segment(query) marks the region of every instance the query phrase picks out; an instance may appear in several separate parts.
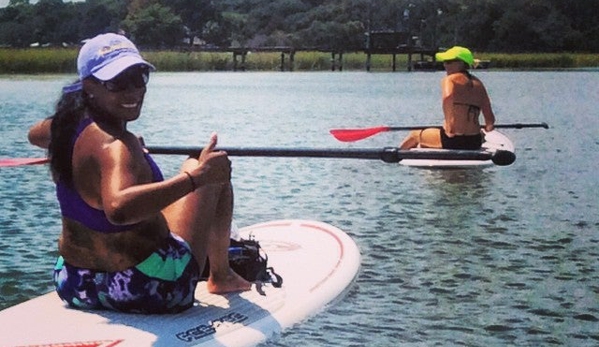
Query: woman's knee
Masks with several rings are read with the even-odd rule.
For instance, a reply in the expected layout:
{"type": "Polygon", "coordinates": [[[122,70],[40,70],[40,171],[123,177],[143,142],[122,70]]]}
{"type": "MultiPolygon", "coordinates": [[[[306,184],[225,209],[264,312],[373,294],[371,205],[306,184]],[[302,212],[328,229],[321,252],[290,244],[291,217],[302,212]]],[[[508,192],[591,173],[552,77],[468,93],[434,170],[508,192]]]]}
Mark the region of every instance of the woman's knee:
{"type": "Polygon", "coordinates": [[[183,163],[181,166],[181,172],[188,171],[195,169],[198,166],[199,162],[197,159],[197,158],[192,157],[188,157],[183,163]]]}

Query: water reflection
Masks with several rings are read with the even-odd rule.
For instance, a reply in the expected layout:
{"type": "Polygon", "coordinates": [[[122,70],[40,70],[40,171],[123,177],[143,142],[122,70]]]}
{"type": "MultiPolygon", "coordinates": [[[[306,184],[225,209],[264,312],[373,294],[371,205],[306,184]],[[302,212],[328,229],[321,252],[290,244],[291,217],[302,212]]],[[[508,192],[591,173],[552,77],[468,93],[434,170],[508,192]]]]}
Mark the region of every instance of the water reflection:
{"type": "Polygon", "coordinates": [[[470,227],[479,223],[487,205],[486,199],[491,195],[492,179],[492,173],[484,170],[477,170],[461,169],[457,170],[423,170],[422,174],[426,183],[426,187],[429,191],[429,198],[426,205],[427,216],[426,221],[435,225],[447,227],[457,230],[470,227]]]}
{"type": "Polygon", "coordinates": [[[443,182],[455,186],[455,185],[468,184],[468,188],[477,188],[484,181],[489,184],[489,174],[492,174],[493,170],[486,170],[477,168],[475,169],[458,169],[426,170],[428,169],[421,170],[427,179],[432,183],[438,183],[443,182]]]}

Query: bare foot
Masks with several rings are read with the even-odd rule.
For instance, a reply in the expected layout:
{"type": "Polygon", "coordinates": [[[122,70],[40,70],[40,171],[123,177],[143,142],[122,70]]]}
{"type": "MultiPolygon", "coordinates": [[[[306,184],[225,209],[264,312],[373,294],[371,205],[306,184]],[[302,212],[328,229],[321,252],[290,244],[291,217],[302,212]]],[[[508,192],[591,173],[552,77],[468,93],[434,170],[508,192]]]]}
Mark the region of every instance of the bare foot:
{"type": "Polygon", "coordinates": [[[232,270],[230,268],[226,276],[214,276],[211,274],[207,282],[207,288],[208,292],[215,294],[221,294],[233,292],[243,291],[247,291],[251,289],[251,284],[253,283],[247,281],[239,275],[232,270]]]}

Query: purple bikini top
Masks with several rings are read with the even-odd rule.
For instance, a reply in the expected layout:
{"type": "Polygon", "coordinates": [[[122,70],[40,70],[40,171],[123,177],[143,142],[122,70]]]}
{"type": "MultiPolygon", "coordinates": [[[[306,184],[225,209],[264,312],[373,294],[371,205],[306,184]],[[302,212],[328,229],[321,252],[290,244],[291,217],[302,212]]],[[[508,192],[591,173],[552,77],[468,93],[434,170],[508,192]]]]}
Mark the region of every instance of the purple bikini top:
{"type": "MultiPolygon", "coordinates": [[[[111,223],[107,218],[103,210],[96,209],[85,202],[77,191],[70,185],[59,181],[56,186],[56,192],[62,215],[62,216],[76,221],[93,230],[104,233],[115,233],[130,230],[138,224],[122,225],[116,225],[111,223]]],[[[151,168],[153,178],[153,182],[158,182],[164,179],[162,174],[159,168],[149,154],[144,153],[146,159],[151,168]]],[[[79,125],[73,140],[73,145],[81,133],[93,120],[86,117],[79,125]]]]}

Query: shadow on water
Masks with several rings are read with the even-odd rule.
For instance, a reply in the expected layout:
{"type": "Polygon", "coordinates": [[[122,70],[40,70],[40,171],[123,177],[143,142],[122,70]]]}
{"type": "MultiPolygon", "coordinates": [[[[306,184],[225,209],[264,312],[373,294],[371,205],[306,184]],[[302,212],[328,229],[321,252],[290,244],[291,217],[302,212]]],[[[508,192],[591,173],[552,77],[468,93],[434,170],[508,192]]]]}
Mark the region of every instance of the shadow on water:
{"type": "Polygon", "coordinates": [[[450,189],[458,188],[461,186],[465,188],[478,190],[479,186],[484,188],[483,184],[489,184],[491,171],[478,168],[476,169],[448,169],[432,170],[422,169],[421,171],[426,179],[430,184],[439,184],[450,189]]]}
{"type": "Polygon", "coordinates": [[[485,170],[451,169],[449,170],[426,170],[422,171],[424,185],[428,193],[427,199],[422,202],[427,206],[422,211],[426,221],[430,224],[441,228],[448,227],[457,232],[462,229],[466,229],[480,222],[480,215],[485,212],[486,203],[492,193],[492,173],[485,170]]]}

